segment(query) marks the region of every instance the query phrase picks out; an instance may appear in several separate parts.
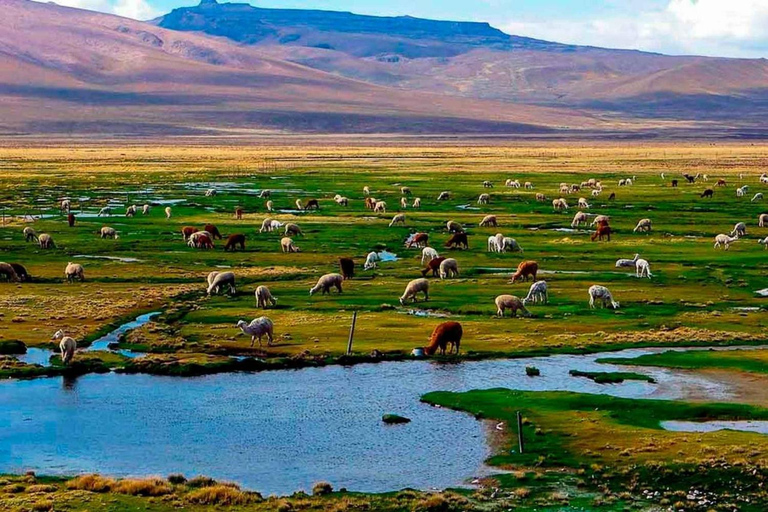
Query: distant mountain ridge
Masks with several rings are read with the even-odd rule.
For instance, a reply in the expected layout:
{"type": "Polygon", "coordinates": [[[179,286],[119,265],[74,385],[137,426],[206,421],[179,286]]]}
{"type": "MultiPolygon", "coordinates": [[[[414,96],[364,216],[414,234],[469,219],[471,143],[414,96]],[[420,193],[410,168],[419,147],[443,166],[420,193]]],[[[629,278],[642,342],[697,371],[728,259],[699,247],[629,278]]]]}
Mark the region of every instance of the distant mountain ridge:
{"type": "Polygon", "coordinates": [[[336,11],[262,8],[243,3],[218,3],[214,0],[203,0],[198,6],[178,8],[154,21],[160,27],[176,30],[204,32],[213,35],[226,37],[243,44],[277,44],[343,51],[358,57],[369,57],[390,53],[408,58],[449,57],[477,48],[508,50],[525,48],[552,51],[570,51],[572,46],[509,35],[483,22],[460,22],[423,19],[409,16],[387,17],[362,15],[336,11]]]}

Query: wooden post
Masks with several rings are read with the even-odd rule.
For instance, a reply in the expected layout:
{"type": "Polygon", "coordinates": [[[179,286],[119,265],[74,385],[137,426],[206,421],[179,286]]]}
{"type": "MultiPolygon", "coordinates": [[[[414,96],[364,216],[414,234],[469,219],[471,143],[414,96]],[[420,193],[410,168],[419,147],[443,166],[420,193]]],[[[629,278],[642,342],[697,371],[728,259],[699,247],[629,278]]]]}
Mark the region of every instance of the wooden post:
{"type": "Polygon", "coordinates": [[[357,311],[354,311],[353,314],[352,321],[349,334],[347,350],[346,354],[349,355],[351,354],[352,350],[353,341],[355,326],[356,325],[357,311]]]}
{"type": "Polygon", "coordinates": [[[516,414],[517,420],[518,439],[519,443],[519,453],[522,454],[524,453],[524,444],[523,431],[522,416],[519,410],[516,414]]]}

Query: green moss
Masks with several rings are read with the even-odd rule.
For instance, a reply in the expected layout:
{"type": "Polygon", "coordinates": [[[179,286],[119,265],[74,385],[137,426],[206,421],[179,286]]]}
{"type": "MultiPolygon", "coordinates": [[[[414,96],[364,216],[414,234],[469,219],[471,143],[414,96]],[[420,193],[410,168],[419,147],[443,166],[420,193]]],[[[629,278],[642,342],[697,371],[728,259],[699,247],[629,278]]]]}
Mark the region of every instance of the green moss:
{"type": "Polygon", "coordinates": [[[649,376],[632,372],[587,372],[576,370],[570,370],[569,375],[577,377],[585,377],[599,384],[607,384],[620,383],[626,380],[632,380],[645,381],[651,383],[655,383],[655,380],[649,376]]]}
{"type": "Polygon", "coordinates": [[[705,369],[716,369],[735,370],[763,374],[768,373],[768,351],[761,350],[749,351],[737,351],[696,350],[698,351],[668,351],[657,354],[649,354],[630,359],[622,358],[601,358],[596,362],[611,364],[661,367],[698,370],[705,369]]]}

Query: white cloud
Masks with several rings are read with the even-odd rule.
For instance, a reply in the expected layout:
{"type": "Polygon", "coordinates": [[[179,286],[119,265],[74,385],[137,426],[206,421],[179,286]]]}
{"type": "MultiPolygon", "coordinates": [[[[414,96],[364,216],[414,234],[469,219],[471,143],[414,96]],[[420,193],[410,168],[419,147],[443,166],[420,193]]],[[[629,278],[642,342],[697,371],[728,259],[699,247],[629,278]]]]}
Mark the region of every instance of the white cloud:
{"type": "Polygon", "coordinates": [[[148,20],[163,14],[153,7],[145,0],[54,0],[57,4],[65,6],[96,11],[108,13],[139,20],[148,20]]]}
{"type": "Polygon", "coordinates": [[[764,0],[670,0],[665,8],[638,12],[631,15],[622,15],[604,19],[582,20],[563,19],[547,21],[513,22],[502,25],[502,29],[509,33],[569,43],[619,48],[628,48],[676,54],[694,54],[739,57],[768,57],[768,2],[764,0]]]}

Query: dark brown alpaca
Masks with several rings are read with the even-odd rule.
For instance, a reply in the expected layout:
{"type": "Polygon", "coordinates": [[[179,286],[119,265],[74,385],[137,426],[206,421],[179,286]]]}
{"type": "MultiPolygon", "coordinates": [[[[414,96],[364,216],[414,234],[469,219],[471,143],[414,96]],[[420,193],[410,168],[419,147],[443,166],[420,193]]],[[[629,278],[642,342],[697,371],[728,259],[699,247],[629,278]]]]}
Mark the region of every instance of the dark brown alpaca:
{"type": "Polygon", "coordinates": [[[241,250],[245,250],[245,234],[233,234],[228,237],[224,249],[226,251],[230,250],[235,251],[238,244],[240,246],[241,250]]]}
{"type": "Polygon", "coordinates": [[[594,234],[592,235],[591,240],[594,241],[598,238],[601,242],[605,236],[607,237],[607,241],[610,241],[611,229],[606,222],[605,224],[599,223],[594,234]]]}
{"type": "Polygon", "coordinates": [[[69,227],[74,227],[75,225],[75,221],[76,219],[74,214],[70,213],[69,213],[67,217],[69,227]]]}
{"type": "Polygon", "coordinates": [[[466,233],[454,233],[448,240],[445,244],[445,247],[452,248],[458,247],[460,246],[464,248],[464,249],[468,249],[468,241],[466,233]]]}
{"type": "Polygon", "coordinates": [[[305,207],[303,208],[306,210],[312,209],[319,210],[319,205],[318,200],[314,199],[309,199],[311,200],[308,200],[305,207]]]}
{"type": "Polygon", "coordinates": [[[715,192],[711,189],[706,189],[701,195],[700,197],[705,198],[712,198],[714,193],[715,192]]]}
{"type": "Polygon", "coordinates": [[[339,258],[339,264],[340,270],[344,280],[351,279],[354,277],[354,269],[355,265],[353,259],[347,258],[341,257],[343,258],[339,258]]]}
{"type": "Polygon", "coordinates": [[[243,208],[239,207],[238,206],[235,210],[235,215],[237,220],[242,220],[243,216],[243,208]]]}
{"type": "Polygon", "coordinates": [[[416,233],[407,244],[407,247],[410,248],[415,246],[418,247],[424,247],[428,244],[429,235],[426,233],[416,233]]]}
{"type": "Polygon", "coordinates": [[[202,235],[198,237],[197,242],[196,244],[197,248],[204,249],[213,249],[214,247],[213,243],[210,238],[206,235],[202,235]]]}
{"type": "Polygon", "coordinates": [[[463,328],[459,322],[450,321],[442,323],[435,327],[430,338],[429,343],[423,350],[428,355],[433,355],[439,349],[441,355],[445,355],[448,343],[452,344],[449,353],[453,352],[455,347],[455,354],[459,353],[461,339],[463,335],[463,328]]]}
{"type": "Polygon", "coordinates": [[[31,276],[28,273],[26,269],[23,265],[16,263],[8,263],[13,269],[16,273],[20,281],[27,281],[31,280],[31,276]]]}
{"type": "Polygon", "coordinates": [[[184,240],[188,240],[191,235],[199,231],[197,228],[190,226],[184,226],[181,231],[184,239],[184,240]]]}
{"type": "Polygon", "coordinates": [[[421,272],[424,278],[431,270],[433,277],[438,277],[438,273],[440,265],[446,258],[444,257],[439,257],[433,259],[428,263],[426,269],[425,267],[421,272]]]}
{"type": "Polygon", "coordinates": [[[210,233],[214,240],[215,239],[221,239],[223,238],[216,226],[211,224],[206,224],[203,229],[203,231],[210,233]]]}

